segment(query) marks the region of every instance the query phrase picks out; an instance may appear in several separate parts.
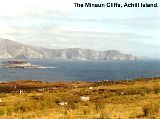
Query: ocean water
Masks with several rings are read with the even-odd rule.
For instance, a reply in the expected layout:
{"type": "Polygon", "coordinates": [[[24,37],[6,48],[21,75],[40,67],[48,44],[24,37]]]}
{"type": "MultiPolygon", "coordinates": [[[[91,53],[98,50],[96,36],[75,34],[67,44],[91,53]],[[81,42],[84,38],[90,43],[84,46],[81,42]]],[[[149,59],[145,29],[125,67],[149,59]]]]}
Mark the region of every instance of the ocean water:
{"type": "Polygon", "coordinates": [[[160,77],[160,61],[126,61],[128,62],[120,61],[75,61],[47,60],[31,60],[30,63],[35,64],[36,64],[48,67],[49,68],[4,68],[0,67],[0,82],[7,81],[19,80],[24,79],[40,80],[47,81],[90,81],[111,80],[132,79],[150,77],[160,77]]]}

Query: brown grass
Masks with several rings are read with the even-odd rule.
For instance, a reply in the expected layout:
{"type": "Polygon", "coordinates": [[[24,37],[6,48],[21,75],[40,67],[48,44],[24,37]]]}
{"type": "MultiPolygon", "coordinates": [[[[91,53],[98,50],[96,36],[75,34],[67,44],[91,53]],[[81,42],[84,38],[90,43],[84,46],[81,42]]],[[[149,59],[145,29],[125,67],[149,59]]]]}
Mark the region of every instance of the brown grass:
{"type": "Polygon", "coordinates": [[[160,94],[159,90],[160,84],[160,78],[154,78],[152,79],[141,79],[126,81],[127,80],[112,82],[114,81],[96,82],[51,82],[31,81],[31,80],[8,82],[0,84],[0,90],[1,92],[0,97],[2,101],[0,104],[0,119],[11,119],[15,118],[22,119],[35,119],[33,118],[42,119],[100,119],[104,118],[105,119],[133,119],[138,118],[145,119],[156,118],[158,119],[160,116],[159,112],[160,106],[159,107],[160,101],[160,94]],[[86,102],[80,101],[80,96],[89,96],[90,100],[86,102]],[[67,102],[68,105],[62,106],[58,104],[60,102],[67,102]],[[19,94],[19,90],[23,90],[24,94],[19,94]],[[93,88],[92,90],[88,90],[91,85],[93,88]],[[78,85],[78,88],[73,87],[78,85]],[[16,88],[13,87],[16,86],[16,88]]]}

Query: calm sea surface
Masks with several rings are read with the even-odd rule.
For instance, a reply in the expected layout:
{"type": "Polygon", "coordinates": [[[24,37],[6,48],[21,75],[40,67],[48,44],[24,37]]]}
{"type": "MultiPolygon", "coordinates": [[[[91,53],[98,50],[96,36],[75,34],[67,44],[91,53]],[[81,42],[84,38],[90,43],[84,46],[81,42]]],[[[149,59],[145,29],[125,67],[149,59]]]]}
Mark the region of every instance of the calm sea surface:
{"type": "Polygon", "coordinates": [[[46,66],[49,68],[41,68],[37,69],[31,68],[0,68],[0,82],[4,81],[8,81],[24,79],[33,79],[49,81],[89,81],[110,80],[129,79],[133,79],[143,77],[160,77],[160,61],[133,61],[135,62],[130,61],[126,62],[118,61],[62,61],[36,60],[32,60],[28,62],[30,62],[33,64],[44,65],[42,66],[46,66]]]}

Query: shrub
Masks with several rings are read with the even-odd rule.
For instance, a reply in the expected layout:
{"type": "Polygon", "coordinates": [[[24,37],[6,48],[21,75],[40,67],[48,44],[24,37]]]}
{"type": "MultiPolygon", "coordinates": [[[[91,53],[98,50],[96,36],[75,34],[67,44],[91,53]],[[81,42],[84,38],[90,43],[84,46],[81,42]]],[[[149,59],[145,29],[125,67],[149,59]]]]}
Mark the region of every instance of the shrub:
{"type": "Polygon", "coordinates": [[[102,115],[101,113],[99,118],[96,119],[111,119],[107,113],[107,115],[102,113],[102,115]]]}
{"type": "Polygon", "coordinates": [[[16,112],[27,112],[32,110],[30,106],[28,105],[18,105],[20,106],[16,106],[14,110],[16,112]]]}
{"type": "Polygon", "coordinates": [[[140,92],[142,93],[139,95],[144,96],[147,94],[145,92],[140,92]]]}
{"type": "Polygon", "coordinates": [[[153,118],[157,116],[160,109],[160,104],[158,103],[153,103],[148,105],[147,105],[143,107],[143,112],[144,116],[148,117],[153,118]]]}
{"type": "Polygon", "coordinates": [[[97,111],[101,111],[105,109],[105,103],[103,102],[96,102],[95,104],[95,108],[97,111]]]}
{"type": "Polygon", "coordinates": [[[143,94],[141,95],[145,94],[144,90],[142,89],[129,89],[131,90],[127,90],[126,93],[128,95],[134,95],[143,94]]]}
{"type": "Polygon", "coordinates": [[[84,115],[90,114],[90,109],[84,109],[83,111],[84,115]]]}
{"type": "Polygon", "coordinates": [[[55,103],[58,104],[62,101],[59,99],[55,99],[55,103]]]}
{"type": "Polygon", "coordinates": [[[76,102],[71,101],[69,102],[68,103],[68,107],[67,105],[68,108],[73,110],[77,108],[78,108],[75,103],[76,102]]]}
{"type": "Polygon", "coordinates": [[[150,93],[152,90],[153,89],[146,88],[144,89],[146,93],[150,93]]]}
{"type": "Polygon", "coordinates": [[[154,90],[155,95],[156,94],[160,93],[160,87],[155,87],[154,90]]]}

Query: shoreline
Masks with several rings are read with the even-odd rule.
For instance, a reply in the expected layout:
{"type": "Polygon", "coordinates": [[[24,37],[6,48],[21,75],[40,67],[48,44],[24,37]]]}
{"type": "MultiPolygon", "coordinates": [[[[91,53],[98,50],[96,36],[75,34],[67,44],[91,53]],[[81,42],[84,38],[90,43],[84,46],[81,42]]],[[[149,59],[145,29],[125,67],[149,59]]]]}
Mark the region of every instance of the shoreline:
{"type": "Polygon", "coordinates": [[[21,80],[9,82],[0,83],[0,113],[0,118],[3,119],[15,118],[19,119],[22,118],[27,119],[32,118],[51,119],[60,117],[70,119],[75,119],[79,118],[86,119],[104,118],[108,117],[111,119],[127,119],[131,118],[143,119],[150,118],[150,114],[155,117],[160,117],[159,111],[160,109],[160,101],[159,103],[160,95],[160,77],[155,78],[144,78],[132,80],[105,81],[99,82],[46,82],[35,80],[21,80]]]}
{"type": "Polygon", "coordinates": [[[160,77],[159,76],[157,77],[143,77],[132,79],[125,79],[111,80],[108,79],[104,80],[90,81],[83,81],[77,80],[73,81],[75,80],[71,81],[73,80],[69,81],[48,81],[36,79],[20,79],[8,81],[0,81],[0,83],[6,82],[10,82],[23,81],[38,81],[52,83],[63,82],[67,83],[68,82],[76,82],[74,83],[79,82],[85,82],[90,83],[105,82],[113,82],[113,81],[117,82],[128,81],[143,80],[153,80],[151,79],[155,80],[153,79],[159,79],[160,77]]]}
{"type": "Polygon", "coordinates": [[[8,81],[0,82],[0,92],[3,93],[12,93],[20,91],[18,90],[23,90],[27,92],[33,91],[38,91],[40,89],[50,90],[52,88],[57,88],[57,89],[61,88],[65,88],[86,87],[93,87],[106,85],[110,86],[113,85],[129,85],[133,83],[137,83],[140,82],[145,83],[149,81],[160,80],[160,77],[154,77],[152,78],[141,78],[129,80],[105,80],[93,82],[88,81],[59,81],[53,82],[37,80],[20,80],[8,81]]]}

